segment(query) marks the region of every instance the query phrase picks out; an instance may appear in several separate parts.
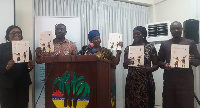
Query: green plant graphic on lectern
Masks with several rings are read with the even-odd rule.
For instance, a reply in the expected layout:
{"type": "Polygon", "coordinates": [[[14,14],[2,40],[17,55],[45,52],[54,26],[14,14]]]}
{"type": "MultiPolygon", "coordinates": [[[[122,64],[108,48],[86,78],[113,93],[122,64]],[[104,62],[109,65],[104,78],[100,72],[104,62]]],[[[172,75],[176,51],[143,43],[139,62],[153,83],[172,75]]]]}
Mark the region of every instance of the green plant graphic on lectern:
{"type": "Polygon", "coordinates": [[[53,84],[53,88],[56,88],[56,86],[58,90],[55,90],[52,95],[52,98],[53,102],[57,108],[74,108],[76,105],[76,108],[84,108],[88,105],[90,97],[90,87],[88,83],[83,81],[84,80],[84,76],[81,76],[77,77],[75,72],[71,73],[65,72],[63,76],[64,77],[59,77],[54,80],[53,84]]]}

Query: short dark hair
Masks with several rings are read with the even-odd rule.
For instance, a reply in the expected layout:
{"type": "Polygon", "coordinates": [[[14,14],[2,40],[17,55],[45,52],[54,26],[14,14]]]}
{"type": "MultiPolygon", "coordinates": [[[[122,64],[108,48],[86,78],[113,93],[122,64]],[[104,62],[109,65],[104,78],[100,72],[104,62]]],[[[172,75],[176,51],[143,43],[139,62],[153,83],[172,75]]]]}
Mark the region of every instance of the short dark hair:
{"type": "Polygon", "coordinates": [[[64,26],[67,32],[67,29],[65,25],[66,24],[59,23],[61,24],[57,24],[56,23],[55,28],[60,25],[60,26],[64,26]]]}
{"type": "Polygon", "coordinates": [[[15,25],[12,25],[8,27],[6,31],[5,41],[6,39],[6,41],[10,41],[9,38],[9,34],[12,29],[17,28],[21,31],[21,35],[22,33],[22,32],[21,28],[15,25]]]}
{"type": "Polygon", "coordinates": [[[182,28],[182,24],[180,22],[176,21],[172,22],[170,26],[170,30],[171,30],[171,26],[174,24],[179,24],[182,28]]]}

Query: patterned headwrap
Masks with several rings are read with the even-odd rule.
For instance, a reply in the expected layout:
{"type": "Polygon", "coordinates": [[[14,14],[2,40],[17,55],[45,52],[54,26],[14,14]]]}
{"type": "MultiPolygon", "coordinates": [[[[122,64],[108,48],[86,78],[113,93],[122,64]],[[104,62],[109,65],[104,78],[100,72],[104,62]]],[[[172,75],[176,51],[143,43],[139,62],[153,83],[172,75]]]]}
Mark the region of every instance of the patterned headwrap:
{"type": "Polygon", "coordinates": [[[100,34],[98,30],[93,30],[89,32],[88,37],[89,41],[92,41],[93,38],[97,36],[100,36],[100,34]]]}

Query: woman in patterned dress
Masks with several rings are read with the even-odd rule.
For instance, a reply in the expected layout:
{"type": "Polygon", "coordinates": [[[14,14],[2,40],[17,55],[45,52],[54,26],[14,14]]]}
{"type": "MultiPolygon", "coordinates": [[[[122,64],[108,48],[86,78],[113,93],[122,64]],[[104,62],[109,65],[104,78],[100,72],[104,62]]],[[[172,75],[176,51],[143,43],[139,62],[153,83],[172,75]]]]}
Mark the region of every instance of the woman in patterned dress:
{"type": "MultiPolygon", "coordinates": [[[[122,52],[121,50],[117,50],[117,53],[115,57],[112,52],[108,49],[104,47],[101,47],[100,44],[101,43],[100,34],[98,30],[91,30],[88,35],[88,40],[89,38],[90,43],[94,44],[93,48],[89,50],[87,54],[85,55],[92,55],[90,54],[97,55],[97,57],[104,59],[110,60],[113,64],[118,65],[120,60],[120,56],[122,52]]],[[[120,42],[119,44],[122,48],[123,46],[123,42],[120,42]]]]}
{"type": "Polygon", "coordinates": [[[134,40],[132,45],[130,46],[144,45],[144,66],[134,67],[130,67],[127,65],[131,64],[131,60],[129,59],[128,58],[129,47],[126,47],[124,57],[124,63],[123,65],[125,69],[128,69],[128,74],[126,79],[125,96],[125,108],[154,108],[155,102],[155,85],[152,73],[153,72],[158,69],[157,51],[153,45],[147,42],[146,38],[147,34],[146,28],[141,26],[137,26],[133,31],[133,38],[134,40]],[[152,67],[151,65],[152,62],[152,67]]]}

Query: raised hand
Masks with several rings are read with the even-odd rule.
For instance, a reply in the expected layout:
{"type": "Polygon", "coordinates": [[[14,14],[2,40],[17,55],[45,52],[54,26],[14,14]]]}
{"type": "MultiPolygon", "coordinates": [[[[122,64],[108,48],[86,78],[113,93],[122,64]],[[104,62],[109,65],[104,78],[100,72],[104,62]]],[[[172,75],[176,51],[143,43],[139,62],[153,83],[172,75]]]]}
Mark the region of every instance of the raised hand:
{"type": "Polygon", "coordinates": [[[41,47],[37,47],[35,51],[36,53],[36,57],[41,57],[42,55],[42,51],[41,47]]]}
{"type": "Polygon", "coordinates": [[[34,62],[31,60],[29,60],[27,65],[28,69],[30,69],[34,68],[34,62]]]}

